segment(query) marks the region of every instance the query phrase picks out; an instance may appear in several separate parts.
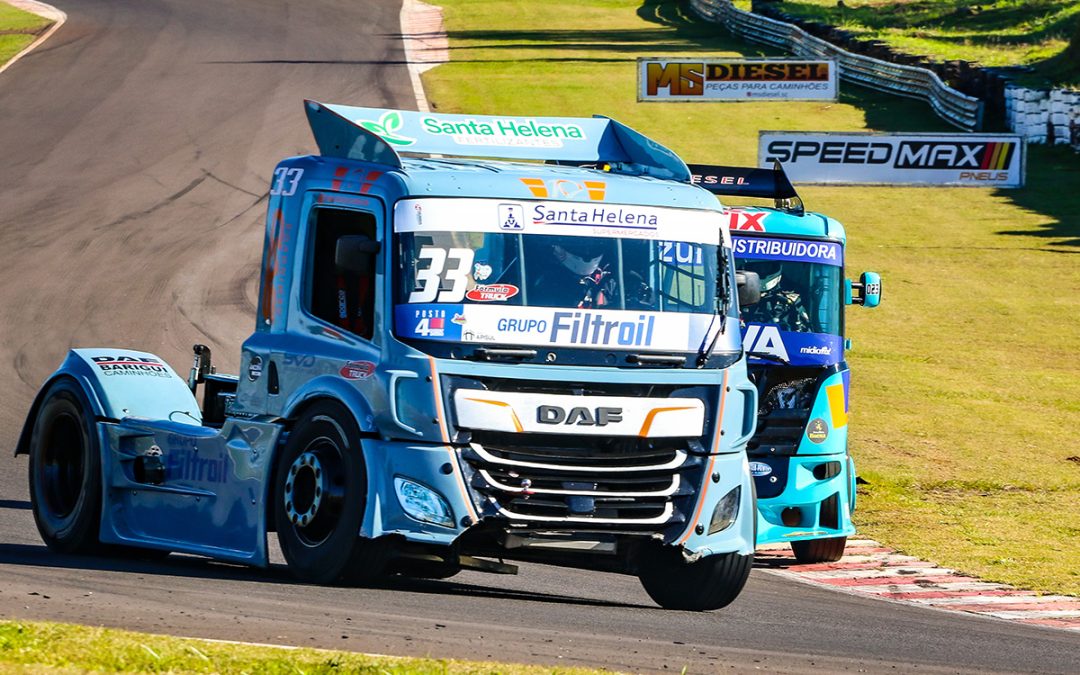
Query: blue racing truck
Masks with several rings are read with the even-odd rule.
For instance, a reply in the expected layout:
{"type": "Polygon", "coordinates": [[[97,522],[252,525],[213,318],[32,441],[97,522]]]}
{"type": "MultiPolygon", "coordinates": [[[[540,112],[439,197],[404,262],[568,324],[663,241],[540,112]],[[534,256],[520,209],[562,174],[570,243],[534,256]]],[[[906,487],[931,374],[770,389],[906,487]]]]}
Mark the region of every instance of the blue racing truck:
{"type": "Polygon", "coordinates": [[[269,532],[274,532],[289,568],[298,578],[315,583],[368,582],[387,574],[444,578],[464,568],[515,574],[514,559],[637,575],[650,596],[663,607],[702,610],[722,607],[739,595],[753,560],[755,513],[746,447],[756,425],[757,389],[749,380],[739,329],[737,298],[752,302],[754,289],[737,280],[725,217],[712,195],[692,184],[689,169],[673,152],[613,120],[433,114],[308,103],[305,109],[321,154],[285,159],[271,181],[255,331],[242,345],[239,375],[218,374],[202,344],[186,381],[156,355],[122,347],[72,350],[35,399],[15,452],[28,455],[33,514],[44,542],[54,551],[177,551],[266,567],[269,532]]]}
{"type": "Polygon", "coordinates": [[[759,389],[758,430],[747,446],[758,499],[758,545],[790,542],[795,558],[802,563],[831,562],[842,557],[847,537],[855,532],[850,516],[856,503],[854,465],[848,450],[848,412],[851,374],[843,354],[850,345],[844,337],[844,308],[850,304],[876,308],[881,298],[880,275],[866,271],[857,283],[844,278],[845,231],[839,221],[807,211],[778,163],[773,169],[691,165],[696,182],[717,195],[775,199],[775,208],[729,208],[727,213],[738,273],[757,286],[760,301],[741,307],[743,346],[750,358],[750,372],[759,389]]]}

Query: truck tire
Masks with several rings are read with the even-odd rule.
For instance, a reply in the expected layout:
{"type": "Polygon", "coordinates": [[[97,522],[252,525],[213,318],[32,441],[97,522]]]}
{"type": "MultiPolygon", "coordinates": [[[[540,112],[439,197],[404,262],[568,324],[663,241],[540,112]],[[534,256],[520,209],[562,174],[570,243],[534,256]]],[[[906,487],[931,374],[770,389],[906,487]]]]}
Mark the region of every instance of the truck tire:
{"type": "Polygon", "coordinates": [[[736,553],[710,555],[687,564],[680,550],[670,547],[645,551],[639,566],[639,578],[646,592],[657,604],[666,609],[698,611],[714,610],[727,606],[739,595],[749,575],[754,555],[740,555],[736,553]]]}
{"type": "Polygon", "coordinates": [[[29,487],[33,516],[41,537],[49,549],[61,553],[92,553],[100,550],[99,533],[102,494],[101,483],[101,457],[95,417],[80,386],[70,379],[60,379],[51,385],[44,397],[32,430],[29,465],[29,487]]]}
{"type": "Polygon", "coordinates": [[[795,557],[798,562],[804,564],[834,562],[840,560],[844,553],[847,537],[831,538],[790,542],[795,557]]]}
{"type": "Polygon", "coordinates": [[[382,577],[388,556],[387,543],[358,536],[367,502],[367,475],[358,428],[350,413],[342,405],[328,401],[315,403],[296,422],[277,460],[273,495],[277,535],[282,552],[293,575],[308,583],[329,584],[344,581],[368,583],[382,577]]]}

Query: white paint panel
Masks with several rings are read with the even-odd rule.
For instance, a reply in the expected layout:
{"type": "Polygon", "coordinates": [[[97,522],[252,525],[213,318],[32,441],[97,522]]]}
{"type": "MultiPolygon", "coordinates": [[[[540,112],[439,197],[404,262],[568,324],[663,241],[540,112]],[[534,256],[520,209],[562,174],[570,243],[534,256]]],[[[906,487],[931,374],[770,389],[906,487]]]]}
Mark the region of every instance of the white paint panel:
{"type": "Polygon", "coordinates": [[[669,208],[616,204],[604,202],[527,201],[464,198],[460,199],[430,198],[402,200],[395,205],[394,226],[396,232],[479,232],[576,236],[675,241],[716,245],[722,236],[726,245],[731,246],[724,216],[720,211],[669,208]]]}
{"type": "Polygon", "coordinates": [[[599,396],[574,396],[524,392],[495,392],[480,390],[460,389],[454,392],[454,404],[458,424],[464,428],[513,433],[551,433],[612,436],[638,436],[651,438],[700,436],[704,429],[705,407],[701,399],[683,398],[646,398],[599,396]]]}

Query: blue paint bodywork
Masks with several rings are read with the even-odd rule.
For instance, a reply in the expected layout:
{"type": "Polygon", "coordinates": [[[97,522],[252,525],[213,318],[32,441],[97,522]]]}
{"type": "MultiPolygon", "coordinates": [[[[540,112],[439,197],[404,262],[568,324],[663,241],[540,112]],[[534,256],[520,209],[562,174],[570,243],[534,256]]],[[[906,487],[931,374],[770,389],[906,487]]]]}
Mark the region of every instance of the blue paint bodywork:
{"type": "MultiPolygon", "coordinates": [[[[364,436],[361,447],[369,474],[367,507],[360,534],[372,538],[391,534],[414,543],[451,545],[470,529],[499,518],[499,505],[475,491],[468,433],[457,424],[451,392],[463,383],[498,380],[509,387],[614,390],[657,386],[703,400],[707,409],[693,483],[680,496],[681,517],[654,535],[683,548],[688,557],[735,552],[748,556],[754,549],[753,499],[745,448],[756,427],[757,391],[747,376],[746,358],[738,357],[721,368],[606,367],[470,361],[429,354],[393,334],[391,223],[395,204],[406,197],[469,197],[527,201],[537,199],[523,178],[576,185],[599,180],[605,184],[604,203],[720,211],[713,196],[690,184],[687,168],[673,152],[610,119],[557,121],[599,131],[602,140],[587,150],[545,148],[544,158],[619,164],[611,170],[479,160],[404,158],[396,150],[450,153],[452,146],[396,147],[357,122],[354,116],[367,114],[398,139],[417,137],[415,114],[404,114],[396,124],[387,112],[308,103],[307,109],[322,155],[287,158],[275,169],[269,200],[257,315],[253,334],[243,343],[240,374],[223,423],[205,427],[198,404],[183,379],[152,355],[128,350],[74,350],[52,379],[70,376],[84,388],[98,421],[103,460],[102,539],[107,542],[186,552],[255,565],[267,565],[268,510],[276,456],[294,420],[314,401],[334,400],[347,406],[364,436]],[[375,332],[368,341],[310,314],[304,303],[313,282],[304,262],[312,249],[314,215],[327,208],[361,212],[374,218],[376,240],[385,243],[374,261],[375,332]],[[395,476],[432,488],[447,502],[455,519],[453,528],[417,521],[404,511],[394,490],[395,476]],[[730,527],[708,535],[709,520],[721,498],[740,489],[738,516],[730,527]],[[134,470],[137,457],[161,456],[167,479],[159,486],[137,481],[134,470]],[[130,373],[106,374],[93,358],[124,356],[135,360],[130,373]]],[[[731,313],[721,345],[738,352],[737,321],[731,313]]],[[[41,395],[31,412],[17,451],[26,452],[41,395]]],[[[511,148],[492,148],[489,152],[511,158],[533,156],[511,148]]],[[[548,201],[573,201],[583,196],[552,191],[548,201]]],[[[588,527],[587,519],[564,528],[588,527]]]]}

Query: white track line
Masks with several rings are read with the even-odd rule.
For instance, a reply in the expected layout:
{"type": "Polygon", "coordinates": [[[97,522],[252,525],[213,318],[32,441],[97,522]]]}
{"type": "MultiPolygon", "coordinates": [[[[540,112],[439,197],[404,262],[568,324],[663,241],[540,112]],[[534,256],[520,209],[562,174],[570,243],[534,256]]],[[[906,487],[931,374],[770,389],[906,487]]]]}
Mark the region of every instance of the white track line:
{"type": "Polygon", "coordinates": [[[430,107],[424,91],[420,75],[427,70],[449,61],[449,52],[448,37],[445,31],[441,8],[425,3],[420,0],[403,0],[400,16],[401,29],[410,79],[414,92],[418,112],[430,112],[430,107]]]}
{"type": "Polygon", "coordinates": [[[53,25],[29,45],[14,56],[6,63],[0,66],[0,73],[2,73],[23,57],[43,43],[66,22],[67,16],[64,12],[50,5],[34,0],[3,0],[17,8],[53,21],[53,25]]]}

